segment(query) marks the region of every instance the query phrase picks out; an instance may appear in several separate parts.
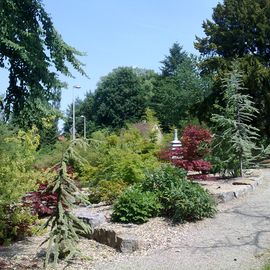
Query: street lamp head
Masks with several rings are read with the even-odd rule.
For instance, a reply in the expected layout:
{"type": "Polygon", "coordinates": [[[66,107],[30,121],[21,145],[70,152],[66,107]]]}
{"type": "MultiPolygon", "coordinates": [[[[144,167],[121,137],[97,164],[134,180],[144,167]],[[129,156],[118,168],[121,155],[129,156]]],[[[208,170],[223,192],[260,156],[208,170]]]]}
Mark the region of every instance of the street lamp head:
{"type": "Polygon", "coordinates": [[[74,85],[73,88],[80,89],[81,87],[82,86],[76,85],[74,85]]]}

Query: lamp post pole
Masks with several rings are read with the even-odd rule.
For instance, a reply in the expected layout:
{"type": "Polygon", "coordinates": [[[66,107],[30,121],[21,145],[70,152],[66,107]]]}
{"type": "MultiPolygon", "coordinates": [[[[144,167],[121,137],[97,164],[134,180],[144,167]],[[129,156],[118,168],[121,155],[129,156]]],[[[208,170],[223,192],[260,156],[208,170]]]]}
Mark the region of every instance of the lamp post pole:
{"type": "Polygon", "coordinates": [[[86,117],[83,115],[81,115],[81,119],[82,117],[84,121],[84,141],[86,138],[86,117]]]}
{"type": "Polygon", "coordinates": [[[78,86],[73,86],[73,118],[72,133],[72,139],[75,140],[76,138],[76,136],[75,131],[76,133],[75,124],[75,100],[74,89],[79,89],[82,87],[78,86]]]}

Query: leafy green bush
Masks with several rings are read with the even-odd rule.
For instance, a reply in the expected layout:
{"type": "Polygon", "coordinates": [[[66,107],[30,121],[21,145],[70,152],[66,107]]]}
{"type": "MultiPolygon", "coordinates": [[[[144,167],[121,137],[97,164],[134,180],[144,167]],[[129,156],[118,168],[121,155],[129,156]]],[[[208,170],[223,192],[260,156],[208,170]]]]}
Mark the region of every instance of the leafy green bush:
{"type": "Polygon", "coordinates": [[[14,134],[7,132],[7,127],[2,124],[0,134],[0,242],[3,243],[18,239],[30,233],[29,227],[33,224],[34,220],[27,210],[21,207],[20,202],[23,195],[35,188],[35,180],[39,178],[40,173],[34,170],[32,166],[36,155],[36,149],[39,143],[39,137],[37,134],[37,130],[34,128],[26,132],[22,131],[18,131],[17,134],[14,134]]]}
{"type": "Polygon", "coordinates": [[[212,217],[216,211],[215,207],[215,203],[211,195],[198,184],[187,180],[186,177],[186,173],[182,170],[165,163],[161,168],[152,174],[150,173],[142,185],[144,191],[153,191],[158,197],[163,207],[162,214],[170,217],[176,222],[192,221],[199,220],[206,217],[212,217]]]}
{"type": "Polygon", "coordinates": [[[177,186],[179,186],[183,180],[186,180],[187,176],[187,172],[183,169],[175,167],[169,164],[162,164],[159,168],[151,173],[148,173],[145,180],[144,180],[142,184],[143,190],[148,191],[152,191],[156,193],[161,194],[172,187],[172,185],[177,186]]]}
{"type": "Polygon", "coordinates": [[[215,204],[209,193],[201,187],[198,183],[194,183],[189,181],[183,180],[179,186],[172,186],[169,190],[165,191],[162,195],[161,201],[164,206],[164,214],[172,218],[174,222],[194,221],[209,217],[213,217],[216,211],[215,208],[215,204]]]}
{"type": "Polygon", "coordinates": [[[20,205],[8,205],[5,207],[0,207],[0,214],[1,217],[0,222],[0,245],[4,244],[8,244],[12,242],[12,241],[21,240],[26,236],[32,235],[34,231],[33,223],[34,225],[37,219],[37,216],[33,215],[28,208],[21,207],[20,205]]]}
{"type": "Polygon", "coordinates": [[[83,164],[74,164],[75,171],[78,173],[78,178],[84,187],[88,184],[93,192],[90,200],[93,202],[98,202],[99,200],[112,201],[119,195],[123,188],[118,189],[117,185],[121,182],[121,186],[127,186],[136,183],[140,183],[144,180],[146,172],[156,169],[160,164],[155,154],[158,150],[158,146],[154,143],[152,139],[141,135],[137,128],[132,127],[121,131],[119,135],[112,133],[110,134],[106,131],[99,131],[92,135],[92,139],[89,140],[90,149],[81,153],[81,154],[87,162],[83,164]],[[112,189],[106,191],[107,186],[112,189]]]}
{"type": "Polygon", "coordinates": [[[38,152],[35,160],[34,165],[37,168],[42,168],[40,169],[51,167],[58,163],[62,156],[64,151],[65,151],[68,146],[68,141],[62,140],[64,141],[58,141],[53,145],[47,145],[41,148],[38,152]]]}
{"type": "Polygon", "coordinates": [[[118,198],[123,192],[126,189],[127,185],[122,181],[111,181],[101,180],[98,184],[98,185],[89,189],[90,194],[89,197],[89,201],[92,203],[98,203],[102,201],[103,202],[110,204],[114,202],[116,198],[118,198]]]}
{"type": "Polygon", "coordinates": [[[151,217],[155,216],[159,214],[161,209],[161,205],[156,194],[149,191],[143,192],[140,187],[134,186],[127,189],[118,199],[113,206],[113,210],[112,219],[113,221],[127,223],[131,222],[140,224],[146,222],[151,217]]]}

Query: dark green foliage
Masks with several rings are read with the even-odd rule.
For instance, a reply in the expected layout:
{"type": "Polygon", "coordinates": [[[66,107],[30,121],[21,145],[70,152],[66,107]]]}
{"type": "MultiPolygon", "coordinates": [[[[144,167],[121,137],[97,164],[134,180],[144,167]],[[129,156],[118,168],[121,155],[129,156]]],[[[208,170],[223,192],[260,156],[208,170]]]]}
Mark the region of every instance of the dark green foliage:
{"type": "Polygon", "coordinates": [[[258,55],[265,59],[269,59],[270,53],[267,49],[269,48],[269,44],[263,41],[268,40],[270,28],[267,22],[269,14],[270,5],[269,1],[251,0],[244,0],[240,1],[234,0],[224,0],[224,2],[217,5],[214,9],[212,17],[213,21],[208,20],[204,21],[203,26],[206,36],[205,38],[197,38],[197,42],[195,44],[201,53],[208,55],[209,54],[220,55],[228,58],[237,56],[241,57],[247,54],[258,55]]]}
{"type": "Polygon", "coordinates": [[[161,62],[163,66],[160,68],[162,73],[162,76],[166,77],[170,77],[175,75],[179,66],[183,63],[182,62],[186,60],[188,56],[186,52],[181,50],[184,48],[177,43],[177,42],[173,44],[169,51],[171,53],[167,56],[164,57],[166,58],[162,61],[161,62]]]}
{"type": "Polygon", "coordinates": [[[138,72],[138,70],[127,67],[119,67],[101,79],[94,95],[94,102],[93,109],[95,113],[96,121],[96,125],[104,127],[119,128],[123,127],[128,122],[136,122],[142,117],[149,102],[149,86],[151,89],[151,80],[143,73],[138,72]]]}
{"type": "MultiPolygon", "coordinates": [[[[0,67],[8,69],[9,75],[9,85],[3,102],[6,121],[10,118],[22,128],[26,129],[30,127],[34,124],[41,130],[43,118],[47,118],[52,115],[56,117],[54,110],[57,106],[60,100],[60,89],[65,85],[59,80],[58,73],[61,73],[67,76],[71,76],[67,63],[68,63],[76,70],[85,75],[80,62],[76,57],[84,55],[65,43],[60,35],[54,27],[51,18],[46,12],[41,0],[0,0],[0,67]]],[[[44,134],[45,138],[48,135],[44,134]]]]}
{"type": "Polygon", "coordinates": [[[206,37],[197,39],[195,46],[205,58],[201,66],[204,73],[212,74],[214,82],[213,93],[205,102],[200,115],[202,120],[206,116],[211,117],[211,112],[215,112],[213,104],[217,103],[223,107],[222,77],[230,70],[233,61],[237,58],[239,61],[239,69],[244,72],[243,81],[245,88],[242,93],[250,95],[255,103],[255,107],[259,110],[258,119],[251,124],[260,129],[261,134],[266,135],[269,140],[270,134],[270,98],[269,94],[270,82],[270,70],[269,66],[270,56],[270,45],[269,41],[270,31],[269,23],[270,5],[270,1],[252,0],[225,0],[215,7],[213,11],[212,20],[207,20],[203,22],[203,26],[206,37]]]}
{"type": "Polygon", "coordinates": [[[172,218],[176,222],[194,221],[209,217],[213,217],[216,211],[214,200],[207,191],[202,188],[199,184],[187,180],[185,171],[181,169],[165,164],[157,171],[147,177],[143,184],[143,190],[155,192],[157,195],[162,206],[162,214],[172,218]]]}
{"type": "Polygon", "coordinates": [[[184,170],[174,167],[168,164],[165,164],[154,172],[149,174],[140,187],[136,186],[128,189],[119,197],[114,206],[114,211],[112,215],[114,221],[125,222],[132,222],[139,223],[146,222],[150,216],[151,217],[159,213],[162,215],[172,218],[174,222],[196,221],[208,217],[213,217],[216,212],[215,202],[209,193],[200,186],[199,184],[188,181],[184,170]],[[152,204],[156,203],[156,208],[153,208],[152,204]],[[151,211],[155,209],[154,214],[151,211]]]}
{"type": "Polygon", "coordinates": [[[67,172],[67,166],[71,159],[76,159],[80,158],[75,146],[78,145],[82,147],[86,147],[84,141],[78,139],[72,141],[70,145],[64,153],[60,165],[59,171],[52,183],[48,188],[48,192],[56,193],[57,199],[57,204],[55,210],[44,226],[45,228],[50,226],[49,238],[44,242],[48,241],[48,245],[45,262],[45,267],[48,265],[51,255],[53,255],[53,262],[55,266],[58,262],[59,258],[65,258],[67,261],[80,253],[76,246],[79,239],[79,235],[90,235],[91,231],[91,228],[76,217],[71,211],[75,202],[80,202],[84,201],[79,190],[73,181],[69,176],[67,172]]]}
{"type": "Polygon", "coordinates": [[[254,106],[254,103],[249,95],[240,94],[243,92],[243,75],[239,73],[235,65],[233,71],[227,75],[223,82],[223,85],[225,89],[224,96],[225,109],[221,110],[221,114],[213,114],[212,119],[215,125],[215,134],[216,132],[213,148],[213,154],[225,173],[225,172],[230,173],[235,176],[243,176],[243,168],[247,168],[256,158],[254,155],[254,150],[258,150],[255,143],[258,138],[257,129],[250,124],[258,112],[254,106]]]}
{"type": "Polygon", "coordinates": [[[211,88],[211,81],[207,78],[201,76],[197,67],[198,60],[193,56],[181,51],[181,47],[175,46],[175,43],[169,52],[173,52],[179,56],[170,55],[161,63],[169,61],[173,62],[175,64],[166,64],[173,67],[163,67],[163,70],[170,69],[174,71],[166,71],[165,74],[169,73],[169,75],[160,76],[159,80],[155,83],[154,94],[151,101],[151,107],[156,113],[156,115],[160,122],[163,128],[167,131],[173,126],[182,126],[182,124],[188,120],[189,122],[195,118],[197,114],[197,105],[201,102],[208,96],[211,88]],[[174,52],[178,48],[178,53],[174,52]],[[176,56],[177,59],[173,60],[176,56]]]}
{"type": "Polygon", "coordinates": [[[153,191],[153,192],[162,194],[173,186],[179,186],[179,185],[181,181],[186,179],[187,177],[187,172],[183,169],[172,166],[168,164],[162,164],[161,168],[156,170],[153,172],[148,174],[145,180],[143,181],[142,186],[143,190],[153,191]]]}
{"type": "Polygon", "coordinates": [[[127,189],[118,199],[113,206],[113,210],[112,219],[113,221],[127,223],[131,222],[140,224],[146,222],[151,217],[153,217],[159,214],[161,207],[156,194],[149,191],[142,191],[139,186],[134,186],[127,189]]]}
{"type": "Polygon", "coordinates": [[[186,180],[182,180],[178,185],[172,185],[171,188],[165,191],[160,199],[162,201],[162,205],[166,206],[166,209],[164,206],[164,214],[172,218],[174,222],[194,221],[209,217],[213,217],[216,212],[215,203],[213,199],[209,193],[205,190],[197,183],[191,182],[186,180]]]}

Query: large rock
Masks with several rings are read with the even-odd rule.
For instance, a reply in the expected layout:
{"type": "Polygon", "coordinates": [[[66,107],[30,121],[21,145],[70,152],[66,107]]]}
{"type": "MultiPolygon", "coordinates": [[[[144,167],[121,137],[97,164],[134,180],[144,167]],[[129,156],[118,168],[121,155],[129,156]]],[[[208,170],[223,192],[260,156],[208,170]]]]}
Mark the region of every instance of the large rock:
{"type": "Polygon", "coordinates": [[[114,248],[119,251],[125,253],[130,253],[138,249],[139,249],[139,242],[136,236],[128,234],[120,234],[122,233],[117,234],[114,230],[102,228],[95,228],[92,237],[93,239],[98,242],[109,246],[114,248]]]}
{"type": "Polygon", "coordinates": [[[125,253],[129,253],[134,251],[139,248],[139,243],[136,236],[128,234],[123,234],[115,231],[106,227],[106,218],[105,214],[101,213],[93,213],[90,208],[84,207],[73,209],[73,213],[79,218],[91,226],[93,230],[92,235],[86,236],[98,242],[109,246],[121,252],[125,253]]]}
{"type": "Polygon", "coordinates": [[[86,223],[90,225],[93,229],[96,227],[101,225],[106,222],[106,218],[104,214],[102,213],[95,213],[91,212],[91,208],[83,207],[81,208],[77,208],[73,210],[73,212],[75,215],[77,217],[81,219],[86,223]]]}

